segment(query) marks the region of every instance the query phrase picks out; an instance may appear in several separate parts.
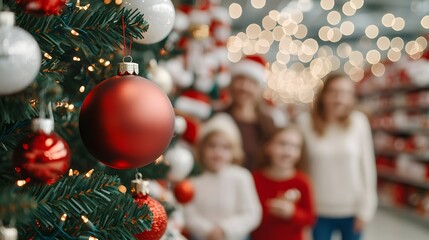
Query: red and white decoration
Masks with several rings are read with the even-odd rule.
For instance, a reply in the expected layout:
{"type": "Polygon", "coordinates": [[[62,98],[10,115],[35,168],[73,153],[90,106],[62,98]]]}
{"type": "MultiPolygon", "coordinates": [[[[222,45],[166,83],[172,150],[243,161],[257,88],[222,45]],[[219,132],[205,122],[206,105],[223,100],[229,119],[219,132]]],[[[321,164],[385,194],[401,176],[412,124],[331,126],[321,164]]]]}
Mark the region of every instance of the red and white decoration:
{"type": "Polygon", "coordinates": [[[179,48],[183,49],[185,54],[170,60],[165,64],[173,77],[174,81],[179,87],[186,88],[192,86],[199,91],[205,92],[209,92],[216,86],[225,87],[230,83],[229,64],[227,57],[226,41],[231,34],[231,20],[227,9],[220,7],[216,1],[205,1],[196,8],[187,5],[181,6],[176,12],[176,22],[174,29],[167,42],[175,41],[179,48]]]}
{"type": "Polygon", "coordinates": [[[196,117],[200,119],[207,119],[211,115],[212,111],[211,99],[208,95],[198,91],[192,90],[188,90],[178,97],[175,102],[174,105],[176,109],[186,114],[196,117]]]}
{"type": "Polygon", "coordinates": [[[265,59],[261,56],[257,55],[251,55],[247,56],[239,62],[233,65],[231,69],[231,73],[233,76],[240,75],[244,75],[249,77],[255,80],[260,84],[263,85],[265,82],[266,68],[265,70],[266,63],[265,59]]]}

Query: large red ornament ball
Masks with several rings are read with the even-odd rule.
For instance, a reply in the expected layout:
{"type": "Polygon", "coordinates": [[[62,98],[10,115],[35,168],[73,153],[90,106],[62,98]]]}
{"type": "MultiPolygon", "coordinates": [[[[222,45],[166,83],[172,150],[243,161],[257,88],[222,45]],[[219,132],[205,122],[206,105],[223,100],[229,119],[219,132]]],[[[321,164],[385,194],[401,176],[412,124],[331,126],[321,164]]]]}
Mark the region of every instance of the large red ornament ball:
{"type": "Polygon", "coordinates": [[[66,5],[66,0],[19,0],[17,1],[23,10],[24,10],[28,13],[44,16],[55,15],[60,15],[63,9],[66,5]]]}
{"type": "Polygon", "coordinates": [[[81,138],[90,153],[103,163],[113,168],[122,169],[140,168],[156,160],[168,146],[173,136],[175,119],[174,110],[168,97],[157,85],[141,77],[132,75],[112,77],[98,84],[88,95],[84,101],[81,109],[79,122],[81,138]]]}
{"type": "Polygon", "coordinates": [[[193,200],[194,194],[194,189],[192,184],[189,180],[185,180],[176,184],[174,188],[174,194],[178,202],[184,204],[188,203],[193,200]]]}
{"type": "Polygon", "coordinates": [[[48,134],[40,130],[32,134],[22,140],[16,149],[13,156],[13,163],[17,172],[21,174],[25,178],[30,178],[30,181],[38,182],[47,184],[51,184],[58,180],[61,175],[67,172],[70,164],[70,150],[67,143],[60,137],[53,132],[48,134]]]}
{"type": "Polygon", "coordinates": [[[162,237],[166,230],[167,226],[167,215],[165,210],[163,206],[156,200],[150,197],[149,195],[144,196],[140,196],[136,197],[135,202],[138,203],[139,207],[143,206],[145,203],[149,208],[153,215],[152,222],[151,230],[142,232],[133,236],[138,240],[158,240],[162,237]]]}

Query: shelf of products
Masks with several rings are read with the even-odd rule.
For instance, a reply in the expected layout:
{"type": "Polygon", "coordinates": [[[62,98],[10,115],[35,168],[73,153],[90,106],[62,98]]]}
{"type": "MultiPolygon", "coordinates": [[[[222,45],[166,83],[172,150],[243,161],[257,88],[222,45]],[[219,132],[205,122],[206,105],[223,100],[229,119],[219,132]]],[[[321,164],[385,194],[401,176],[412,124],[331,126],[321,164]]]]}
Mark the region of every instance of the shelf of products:
{"type": "Polygon", "coordinates": [[[362,98],[361,107],[367,112],[372,115],[381,115],[391,113],[400,110],[404,112],[416,112],[427,111],[429,108],[429,90],[421,90],[416,92],[404,94],[403,93],[399,93],[395,95],[387,96],[382,96],[366,98],[362,98]]]}
{"type": "Polygon", "coordinates": [[[386,170],[382,170],[378,169],[378,177],[387,180],[394,182],[401,183],[420,188],[429,190],[429,181],[419,180],[414,179],[409,176],[405,176],[399,175],[399,174],[392,171],[386,170]]]}
{"type": "Polygon", "coordinates": [[[411,216],[429,225],[429,71],[429,60],[425,59],[413,60],[404,58],[394,63],[385,63],[386,72],[383,77],[378,77],[369,75],[358,84],[358,92],[361,109],[368,114],[373,132],[378,178],[378,187],[380,199],[383,206],[391,208],[404,215],[411,216]]]}
{"type": "Polygon", "coordinates": [[[381,178],[378,183],[379,201],[379,205],[384,208],[386,208],[403,217],[408,219],[412,219],[426,225],[429,225],[429,191],[417,187],[405,185],[399,183],[387,181],[381,178]]]}
{"type": "Polygon", "coordinates": [[[396,157],[400,155],[404,157],[408,158],[415,161],[426,162],[428,162],[429,164],[429,153],[421,153],[415,152],[417,153],[409,152],[403,152],[391,150],[392,151],[376,150],[377,156],[390,157],[396,157]]]}

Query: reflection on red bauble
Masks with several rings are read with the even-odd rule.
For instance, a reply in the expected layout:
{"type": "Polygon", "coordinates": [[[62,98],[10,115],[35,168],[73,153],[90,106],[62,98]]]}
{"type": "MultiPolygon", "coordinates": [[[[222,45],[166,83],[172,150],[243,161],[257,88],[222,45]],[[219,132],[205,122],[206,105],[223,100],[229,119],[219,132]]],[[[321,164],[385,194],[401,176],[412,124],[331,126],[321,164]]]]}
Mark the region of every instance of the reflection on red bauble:
{"type": "Polygon", "coordinates": [[[61,14],[62,10],[66,5],[66,0],[17,0],[18,3],[21,7],[24,10],[28,13],[30,13],[43,16],[56,15],[57,15],[61,14]]]}
{"type": "Polygon", "coordinates": [[[49,184],[53,183],[63,174],[67,172],[70,164],[70,150],[66,142],[60,137],[53,132],[47,134],[41,130],[39,130],[22,140],[16,149],[13,156],[13,163],[17,172],[21,174],[25,178],[30,178],[31,181],[49,184]]]}
{"type": "Polygon", "coordinates": [[[176,184],[174,188],[174,194],[178,202],[184,204],[188,203],[193,200],[194,194],[194,189],[192,184],[189,180],[185,180],[176,184]]]}
{"type": "Polygon", "coordinates": [[[122,169],[140,168],[156,160],[168,146],[172,138],[174,132],[175,114],[170,101],[165,93],[155,84],[141,77],[132,75],[112,77],[98,84],[88,95],[84,101],[81,109],[79,122],[81,138],[90,153],[103,163],[113,168],[122,169]]]}
{"type": "Polygon", "coordinates": [[[149,195],[143,196],[140,193],[139,196],[135,198],[135,202],[138,203],[139,207],[143,206],[144,204],[148,205],[149,209],[153,214],[151,230],[142,232],[133,236],[138,240],[160,240],[166,230],[167,226],[167,215],[165,210],[163,206],[156,200],[150,197],[149,195]]]}

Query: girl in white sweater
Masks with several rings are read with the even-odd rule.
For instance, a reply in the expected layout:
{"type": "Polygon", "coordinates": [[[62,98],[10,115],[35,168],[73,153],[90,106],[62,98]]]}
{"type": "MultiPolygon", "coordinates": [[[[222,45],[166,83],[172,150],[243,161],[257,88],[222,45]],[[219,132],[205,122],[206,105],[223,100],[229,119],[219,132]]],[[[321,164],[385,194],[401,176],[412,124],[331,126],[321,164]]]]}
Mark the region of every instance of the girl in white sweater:
{"type": "Polygon", "coordinates": [[[361,232],[366,223],[370,221],[375,212],[377,203],[375,163],[371,131],[367,117],[362,113],[354,110],[355,98],[355,87],[352,81],[339,75],[332,75],[326,80],[323,88],[314,103],[311,114],[301,116],[298,120],[305,137],[307,148],[308,171],[313,180],[316,199],[316,210],[319,217],[313,233],[314,240],[330,240],[333,231],[340,231],[343,240],[357,240],[361,238],[361,232]]]}
{"type": "Polygon", "coordinates": [[[251,231],[255,229],[259,224],[261,219],[261,209],[252,177],[249,171],[237,165],[243,158],[240,133],[232,118],[226,114],[218,114],[206,123],[201,130],[198,148],[198,157],[203,168],[203,173],[199,176],[190,179],[194,186],[195,195],[193,201],[185,206],[185,215],[186,225],[191,234],[192,239],[203,240],[244,240],[249,236],[251,231]]]}

